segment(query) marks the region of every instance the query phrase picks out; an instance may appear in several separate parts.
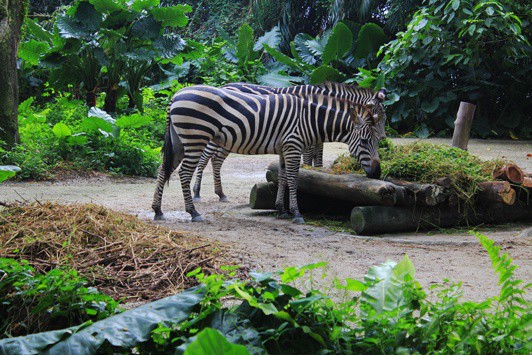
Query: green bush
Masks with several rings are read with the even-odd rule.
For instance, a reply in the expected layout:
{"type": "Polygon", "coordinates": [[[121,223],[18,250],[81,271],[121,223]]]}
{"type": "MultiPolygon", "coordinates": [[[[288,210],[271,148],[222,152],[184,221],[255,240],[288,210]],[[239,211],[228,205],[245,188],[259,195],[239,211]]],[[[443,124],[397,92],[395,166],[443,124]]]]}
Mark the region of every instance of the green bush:
{"type": "Polygon", "coordinates": [[[0,335],[5,336],[18,336],[32,333],[64,328],[80,324],[89,320],[96,321],[107,317],[115,313],[118,303],[109,297],[100,293],[94,288],[88,287],[86,281],[79,277],[75,270],[61,269],[53,269],[45,274],[37,274],[31,266],[25,261],[16,261],[12,259],[0,258],[0,335]]]}
{"type": "Polygon", "coordinates": [[[162,139],[166,125],[166,96],[157,99],[151,90],[144,89],[144,113],[135,113],[118,115],[116,120],[101,110],[91,109],[88,116],[87,109],[81,100],[74,100],[67,96],[61,96],[41,107],[33,103],[35,99],[31,98],[21,103],[19,109],[19,125],[21,144],[9,151],[0,148],[0,165],[17,165],[22,169],[16,178],[41,180],[53,178],[55,173],[65,170],[85,171],[96,170],[128,175],[155,176],[160,160],[159,149],[162,145],[162,139]]]}
{"type": "MultiPolygon", "coordinates": [[[[532,126],[530,118],[531,103],[525,99],[532,95],[529,82],[532,71],[530,63],[530,12],[525,2],[505,0],[493,1],[429,0],[414,16],[405,31],[397,34],[397,38],[380,49],[385,56],[379,66],[379,74],[386,77],[386,84],[391,93],[389,98],[392,126],[402,132],[416,131],[423,136],[430,134],[448,135],[452,129],[459,102],[464,101],[477,104],[476,116],[472,129],[473,134],[482,137],[496,136],[529,139],[532,135],[532,126]]],[[[360,77],[366,80],[376,73],[363,73],[360,77]]]]}

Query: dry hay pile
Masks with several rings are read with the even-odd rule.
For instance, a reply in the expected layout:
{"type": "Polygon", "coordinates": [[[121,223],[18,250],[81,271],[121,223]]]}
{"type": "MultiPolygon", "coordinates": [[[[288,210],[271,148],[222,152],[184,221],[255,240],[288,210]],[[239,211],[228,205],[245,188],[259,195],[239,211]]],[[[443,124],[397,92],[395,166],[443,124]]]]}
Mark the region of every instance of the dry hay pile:
{"type": "Polygon", "coordinates": [[[75,205],[62,205],[51,203],[35,203],[10,206],[0,210],[0,256],[18,259],[25,259],[39,272],[45,272],[55,267],[67,266],[76,270],[101,291],[117,299],[124,297],[129,301],[158,298],[175,293],[196,284],[195,279],[185,277],[187,273],[199,267],[206,273],[221,273],[219,266],[235,264],[231,261],[224,258],[224,247],[198,237],[189,237],[181,232],[170,231],[166,228],[145,223],[133,216],[109,210],[101,206],[91,204],[75,205]]]}

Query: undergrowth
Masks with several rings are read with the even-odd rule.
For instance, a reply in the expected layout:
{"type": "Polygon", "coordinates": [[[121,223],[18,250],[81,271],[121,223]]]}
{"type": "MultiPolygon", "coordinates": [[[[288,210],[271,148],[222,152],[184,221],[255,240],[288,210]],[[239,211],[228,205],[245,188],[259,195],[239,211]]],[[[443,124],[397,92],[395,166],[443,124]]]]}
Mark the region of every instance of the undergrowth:
{"type": "Polygon", "coordinates": [[[324,267],[327,263],[319,263],[298,267],[289,267],[279,272],[251,273],[249,281],[234,279],[236,272],[234,267],[228,268],[226,275],[204,273],[199,267],[187,274],[191,277],[196,277],[201,286],[150,304],[95,323],[71,328],[60,333],[41,333],[38,338],[30,336],[0,341],[0,349],[15,352],[19,349],[66,351],[77,346],[89,346],[97,352],[169,353],[298,354],[350,353],[363,354],[518,354],[529,354],[532,349],[530,326],[532,319],[530,303],[526,301],[525,295],[530,286],[515,278],[512,259],[490,240],[482,235],[475,234],[491,259],[494,272],[499,275],[500,294],[479,302],[461,302],[461,283],[446,283],[432,286],[426,292],[415,278],[416,270],[407,255],[398,263],[390,261],[370,268],[362,280],[351,279],[335,280],[332,290],[324,291],[316,288],[313,282],[300,282],[324,267]],[[333,292],[340,295],[340,302],[330,297],[333,292]],[[116,327],[120,327],[120,337],[115,337],[116,327]],[[297,289],[296,283],[305,285],[297,289]]]}
{"type": "Polygon", "coordinates": [[[18,336],[38,332],[63,328],[77,325],[89,320],[95,321],[109,317],[117,311],[118,302],[106,295],[101,293],[93,287],[89,287],[87,281],[78,275],[75,270],[66,268],[53,269],[45,274],[38,273],[25,261],[16,261],[12,259],[0,258],[0,337],[9,336],[18,336]]]}
{"type": "MultiPolygon", "coordinates": [[[[464,202],[471,202],[475,195],[479,190],[479,183],[492,180],[493,171],[505,165],[505,161],[499,160],[484,161],[461,149],[419,141],[403,145],[395,145],[387,138],[380,144],[379,153],[383,178],[403,180],[422,183],[433,183],[439,178],[450,178],[452,191],[464,202]]],[[[332,171],[337,174],[350,173],[361,173],[361,169],[355,158],[345,154],[339,156],[333,163],[331,167],[332,171]]]]}

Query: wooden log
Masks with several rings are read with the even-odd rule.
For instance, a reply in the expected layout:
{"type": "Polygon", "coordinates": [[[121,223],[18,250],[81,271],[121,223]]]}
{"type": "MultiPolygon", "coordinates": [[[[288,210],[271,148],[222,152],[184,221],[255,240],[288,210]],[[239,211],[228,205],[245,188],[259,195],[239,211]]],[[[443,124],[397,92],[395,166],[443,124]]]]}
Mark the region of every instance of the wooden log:
{"type": "Polygon", "coordinates": [[[513,205],[516,200],[516,194],[515,190],[511,187],[510,183],[506,181],[491,181],[487,182],[483,182],[478,185],[483,189],[478,193],[477,201],[480,203],[492,204],[495,203],[504,203],[508,205],[513,205]]]}
{"type": "MultiPolygon", "coordinates": [[[[342,215],[349,216],[354,204],[347,201],[340,201],[322,196],[298,192],[298,203],[302,212],[315,212],[337,216],[342,215]]],[[[275,205],[277,193],[277,185],[272,182],[263,183],[255,184],[252,189],[250,195],[250,206],[252,209],[267,210],[276,210],[275,205]]],[[[288,194],[286,191],[285,196],[285,206],[288,210],[288,194]]]]}
{"type": "Polygon", "coordinates": [[[514,184],[522,184],[525,178],[525,174],[522,169],[518,166],[514,164],[507,164],[499,170],[494,171],[493,176],[495,179],[499,179],[507,181],[514,184]]]}
{"type": "Polygon", "coordinates": [[[467,150],[471,127],[474,116],[476,105],[466,102],[461,102],[459,108],[455,122],[455,127],[451,143],[452,147],[457,147],[464,150],[467,150]]]}
{"type": "Polygon", "coordinates": [[[527,177],[524,177],[522,185],[523,187],[532,188],[532,177],[525,176],[527,177]]]}
{"type": "Polygon", "coordinates": [[[449,194],[448,190],[441,186],[434,184],[427,184],[417,183],[391,179],[392,180],[387,180],[395,185],[403,187],[408,190],[412,191],[414,199],[414,204],[424,206],[434,206],[438,204],[442,203],[447,200],[449,194]]]}
{"type": "Polygon", "coordinates": [[[484,207],[476,207],[475,211],[469,210],[464,214],[457,209],[438,207],[415,209],[393,206],[363,206],[353,208],[350,219],[352,228],[358,235],[370,235],[432,229],[437,228],[446,228],[461,225],[473,226],[488,223],[504,223],[516,221],[532,221],[532,204],[526,205],[517,205],[496,204],[484,207]]]}
{"type": "MultiPolygon", "coordinates": [[[[394,205],[397,201],[396,187],[392,184],[384,181],[367,178],[361,175],[350,174],[342,175],[334,175],[326,173],[304,169],[300,169],[298,179],[298,191],[309,193],[316,195],[344,201],[348,201],[358,206],[369,205],[394,205]]],[[[277,182],[277,176],[279,168],[278,163],[272,163],[268,168],[269,171],[266,176],[268,181],[277,182]]]]}

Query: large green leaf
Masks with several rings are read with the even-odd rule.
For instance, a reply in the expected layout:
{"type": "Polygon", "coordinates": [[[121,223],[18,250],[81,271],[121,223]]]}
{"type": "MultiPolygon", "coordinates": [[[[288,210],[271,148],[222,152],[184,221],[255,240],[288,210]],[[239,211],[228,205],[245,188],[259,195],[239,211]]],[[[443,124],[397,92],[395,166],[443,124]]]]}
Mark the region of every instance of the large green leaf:
{"type": "Polygon", "coordinates": [[[263,49],[264,44],[266,44],[271,47],[273,48],[277,48],[279,44],[281,39],[279,26],[274,26],[270,31],[266,32],[263,36],[259,37],[253,48],[255,51],[259,51],[263,49]]]}
{"type": "Polygon", "coordinates": [[[206,328],[197,335],[196,340],[189,344],[185,351],[184,355],[248,355],[249,353],[245,346],[230,343],[219,331],[210,328],[206,328]]]}
{"type": "Polygon", "coordinates": [[[61,122],[60,122],[56,124],[55,124],[52,130],[55,136],[60,139],[68,137],[72,135],[72,132],[70,128],[65,124],[61,122]]]}
{"type": "Polygon", "coordinates": [[[29,35],[30,33],[35,38],[41,41],[46,42],[50,44],[52,43],[53,35],[53,34],[38,24],[37,20],[26,18],[24,23],[29,31],[29,35]]]}
{"type": "Polygon", "coordinates": [[[379,314],[385,312],[394,310],[405,304],[403,285],[406,275],[414,276],[415,270],[413,265],[406,254],[402,261],[398,264],[392,261],[388,261],[379,266],[372,267],[364,277],[366,284],[371,285],[361,294],[361,301],[371,307],[379,314]]]}
{"type": "Polygon", "coordinates": [[[96,32],[100,27],[102,21],[102,17],[101,13],[97,11],[93,5],[85,1],[79,3],[74,17],[78,22],[82,23],[85,29],[90,32],[96,32]]]}
{"type": "Polygon", "coordinates": [[[39,62],[40,56],[48,51],[50,47],[48,43],[37,41],[32,39],[22,43],[20,47],[19,46],[18,56],[31,66],[36,66],[39,62]]]}
{"type": "Polygon", "coordinates": [[[119,349],[129,350],[137,345],[150,339],[152,330],[160,324],[169,325],[181,322],[188,318],[196,306],[200,303],[204,296],[204,292],[201,288],[195,287],[178,294],[153,302],[97,322],[91,325],[56,331],[34,334],[27,336],[0,340],[0,354],[33,354],[40,353],[45,351],[50,354],[95,354],[103,344],[108,343],[119,349]]]}
{"type": "Polygon", "coordinates": [[[94,6],[96,10],[102,13],[111,13],[120,10],[124,10],[127,8],[127,4],[125,0],[89,0],[90,3],[94,6]]]}
{"type": "Polygon", "coordinates": [[[319,84],[327,81],[342,82],[345,80],[345,76],[341,72],[334,68],[326,65],[322,65],[314,70],[311,74],[310,79],[310,84],[319,84]]]}
{"type": "Polygon", "coordinates": [[[335,26],[330,35],[323,51],[322,60],[322,64],[325,65],[329,64],[331,61],[338,60],[344,56],[347,52],[351,50],[352,45],[353,41],[353,36],[351,31],[344,23],[340,22],[335,26]]]}
{"type": "Polygon", "coordinates": [[[372,53],[376,53],[381,46],[386,43],[388,39],[383,30],[379,25],[372,23],[367,23],[359,30],[358,37],[355,51],[354,52],[355,58],[365,58],[372,53]]]}
{"type": "Polygon", "coordinates": [[[143,16],[135,22],[131,28],[131,35],[140,39],[144,39],[153,40],[157,38],[161,35],[162,29],[161,22],[157,20],[154,16],[150,15],[146,15],[148,16],[143,16]]]}
{"type": "Polygon", "coordinates": [[[139,12],[143,10],[149,9],[152,7],[157,6],[160,4],[160,0],[134,0],[131,5],[131,9],[134,11],[139,12]]]}
{"type": "Polygon", "coordinates": [[[285,87],[293,85],[293,83],[301,83],[305,81],[300,77],[290,76],[286,74],[282,74],[278,71],[271,71],[266,74],[258,76],[257,80],[259,84],[275,87],[285,87]]]}
{"type": "Polygon", "coordinates": [[[301,71],[305,71],[302,65],[295,60],[289,57],[277,50],[271,47],[266,44],[264,44],[264,48],[266,51],[268,53],[278,62],[282,64],[286,65],[294,69],[297,69],[301,71]]]}
{"type": "Polygon", "coordinates": [[[59,35],[63,38],[74,38],[76,39],[89,37],[91,34],[83,24],[75,19],[71,17],[67,16],[59,16],[56,21],[55,24],[59,32],[59,35]]]}
{"type": "Polygon", "coordinates": [[[15,176],[16,172],[17,172],[21,170],[19,167],[15,166],[7,165],[9,166],[0,166],[0,183],[14,176],[15,176]]]}
{"type": "MultiPolygon", "coordinates": [[[[307,64],[312,65],[316,64],[317,60],[312,52],[311,52],[306,44],[306,42],[312,39],[311,35],[300,33],[295,36],[293,43],[297,52],[297,54],[301,59],[301,60],[307,64]]],[[[295,58],[296,53],[293,53],[295,58]]]]}
{"type": "Polygon", "coordinates": [[[238,37],[238,41],[236,47],[236,55],[238,59],[239,63],[243,64],[250,60],[256,59],[254,57],[255,53],[253,49],[254,45],[254,39],[253,30],[248,24],[243,24],[239,30],[238,37]]]}
{"type": "Polygon", "coordinates": [[[192,11],[192,7],[188,5],[182,4],[168,7],[156,7],[150,10],[154,18],[162,22],[162,27],[184,27],[188,24],[188,19],[185,14],[192,11]]]}

